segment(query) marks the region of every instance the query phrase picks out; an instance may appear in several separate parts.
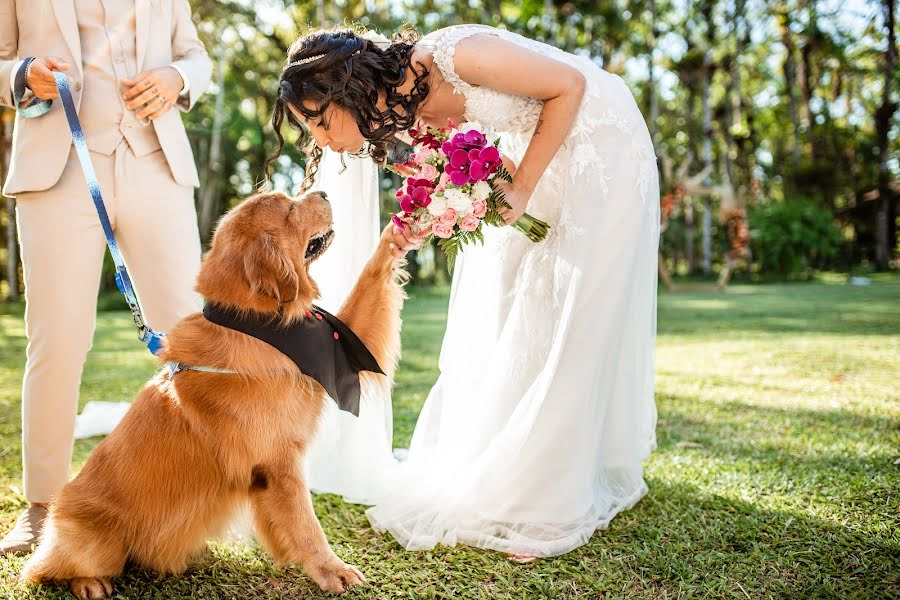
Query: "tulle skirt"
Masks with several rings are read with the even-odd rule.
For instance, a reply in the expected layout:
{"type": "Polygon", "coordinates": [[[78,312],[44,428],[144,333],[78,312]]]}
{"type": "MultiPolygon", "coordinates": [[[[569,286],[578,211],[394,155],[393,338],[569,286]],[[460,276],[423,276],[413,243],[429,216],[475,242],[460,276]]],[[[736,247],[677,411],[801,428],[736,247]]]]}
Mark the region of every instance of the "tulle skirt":
{"type": "MultiPolygon", "coordinates": [[[[460,543],[501,551],[546,556],[559,555],[585,543],[597,529],[604,529],[615,515],[636,503],[647,491],[641,464],[655,447],[654,352],[656,326],[656,268],[659,228],[659,187],[655,157],[647,128],[628,88],[619,77],[594,69],[594,91],[605,99],[585,104],[565,145],[548,168],[529,203],[529,213],[551,224],[550,237],[536,245],[512,228],[488,229],[484,246],[466,246],[454,271],[447,326],[439,361],[440,376],[429,395],[417,423],[408,458],[400,467],[390,492],[366,512],[374,528],[391,533],[405,549],[417,550],[460,543]]],[[[519,162],[529,142],[524,136],[504,138],[504,152],[519,162]]]]}

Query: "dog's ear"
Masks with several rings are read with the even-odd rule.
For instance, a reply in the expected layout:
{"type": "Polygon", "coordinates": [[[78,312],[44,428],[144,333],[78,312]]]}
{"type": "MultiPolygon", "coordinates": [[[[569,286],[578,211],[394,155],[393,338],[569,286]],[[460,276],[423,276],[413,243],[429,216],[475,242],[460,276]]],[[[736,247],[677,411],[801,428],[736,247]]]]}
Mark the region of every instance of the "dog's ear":
{"type": "Polygon", "coordinates": [[[244,272],[252,293],[272,298],[280,305],[296,300],[299,294],[299,276],[293,263],[271,234],[263,234],[245,249],[244,258],[244,272]]]}

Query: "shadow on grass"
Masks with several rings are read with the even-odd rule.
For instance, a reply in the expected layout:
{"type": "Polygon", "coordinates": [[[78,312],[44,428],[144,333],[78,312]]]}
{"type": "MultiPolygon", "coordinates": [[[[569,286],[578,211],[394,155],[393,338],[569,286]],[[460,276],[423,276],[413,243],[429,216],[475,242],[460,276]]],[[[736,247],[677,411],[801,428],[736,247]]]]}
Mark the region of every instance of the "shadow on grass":
{"type": "MultiPolygon", "coordinates": [[[[326,530],[340,557],[359,566],[369,581],[369,587],[349,593],[348,598],[535,598],[670,597],[883,598],[900,592],[896,564],[899,557],[895,538],[876,538],[848,526],[796,512],[766,508],[761,505],[701,490],[695,485],[649,477],[650,494],[633,509],[616,517],[608,530],[595,534],[588,544],[564,556],[544,559],[523,567],[513,564],[498,553],[459,547],[420,552],[405,552],[389,537],[375,534],[366,526],[361,507],[346,507],[353,517],[334,520],[322,515],[326,530]]],[[[214,544],[208,554],[182,576],[161,579],[148,572],[132,567],[117,582],[117,593],[123,598],[328,598],[296,567],[277,569],[260,549],[248,546],[214,544]]],[[[63,596],[53,587],[37,589],[14,586],[20,597],[47,598],[63,596]]],[[[316,501],[319,514],[338,500],[316,501]]],[[[20,562],[5,560],[7,572],[15,572],[20,562]]]]}
{"type": "Polygon", "coordinates": [[[618,517],[607,532],[595,536],[587,547],[576,551],[590,569],[604,569],[593,563],[607,558],[618,562],[627,572],[619,576],[650,583],[656,598],[666,589],[676,596],[702,590],[703,597],[749,597],[818,598],[887,597],[900,591],[900,581],[895,567],[900,556],[896,536],[886,532],[880,537],[831,520],[815,518],[798,511],[772,509],[762,504],[702,491],[696,486],[684,481],[672,482],[649,476],[650,493],[635,509],[618,517]]]}

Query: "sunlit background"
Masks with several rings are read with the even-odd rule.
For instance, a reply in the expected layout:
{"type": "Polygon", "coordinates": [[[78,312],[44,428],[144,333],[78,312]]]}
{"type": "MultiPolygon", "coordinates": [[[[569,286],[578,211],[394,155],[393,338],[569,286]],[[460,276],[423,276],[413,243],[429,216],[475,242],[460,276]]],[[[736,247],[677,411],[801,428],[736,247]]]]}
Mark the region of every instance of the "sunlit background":
{"type": "MultiPolygon", "coordinates": [[[[212,87],[196,109],[185,116],[202,179],[197,199],[202,238],[208,240],[217,218],[228,208],[254,191],[262,178],[264,161],[275,145],[269,122],[278,77],[290,42],[311,27],[357,24],[388,35],[402,27],[414,27],[421,35],[451,24],[474,22],[499,26],[592,58],[601,67],[622,76],[629,83],[651,127],[658,155],[672,166],[663,176],[663,195],[673,193],[679,182],[672,178],[691,156],[687,176],[711,166],[705,186],[729,185],[745,210],[742,223],[749,228],[749,247],[736,274],[745,277],[808,278],[817,269],[861,272],[871,268],[887,268],[897,253],[898,144],[896,112],[897,84],[887,96],[887,1],[849,0],[617,0],[608,2],[528,0],[286,2],[277,0],[192,0],[195,20],[215,66],[212,87]]],[[[684,201],[671,205],[662,241],[663,262],[671,277],[714,277],[728,261],[734,243],[721,193],[688,193],[684,201]]],[[[294,192],[303,176],[304,157],[291,149],[279,162],[272,176],[275,188],[294,192]]],[[[447,276],[427,250],[413,261],[420,283],[439,282],[447,276]]],[[[19,271],[7,249],[0,292],[14,296],[21,291],[21,277],[9,284],[9,273],[19,271]]],[[[0,169],[8,157],[13,115],[8,110],[2,114],[5,135],[0,146],[0,169]]],[[[385,173],[383,219],[396,210],[390,190],[396,183],[385,173]]],[[[8,209],[3,246],[15,243],[8,209]]]]}

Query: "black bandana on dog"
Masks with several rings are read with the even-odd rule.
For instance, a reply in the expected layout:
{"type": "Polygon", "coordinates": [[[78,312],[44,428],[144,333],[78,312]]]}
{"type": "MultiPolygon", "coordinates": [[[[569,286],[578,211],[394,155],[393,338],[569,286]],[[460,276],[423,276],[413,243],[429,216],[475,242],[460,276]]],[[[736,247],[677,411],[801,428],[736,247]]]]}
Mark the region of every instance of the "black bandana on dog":
{"type": "Polygon", "coordinates": [[[204,317],[210,322],[251,336],[269,344],[291,359],[303,374],[313,378],[321,384],[327,393],[341,409],[359,416],[360,388],[359,371],[365,371],[384,374],[374,357],[352,330],[336,317],[317,307],[307,314],[303,320],[289,326],[283,326],[268,316],[252,313],[240,313],[208,302],[203,311],[204,317]]]}

